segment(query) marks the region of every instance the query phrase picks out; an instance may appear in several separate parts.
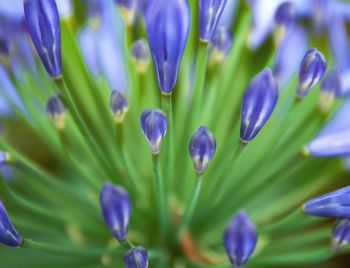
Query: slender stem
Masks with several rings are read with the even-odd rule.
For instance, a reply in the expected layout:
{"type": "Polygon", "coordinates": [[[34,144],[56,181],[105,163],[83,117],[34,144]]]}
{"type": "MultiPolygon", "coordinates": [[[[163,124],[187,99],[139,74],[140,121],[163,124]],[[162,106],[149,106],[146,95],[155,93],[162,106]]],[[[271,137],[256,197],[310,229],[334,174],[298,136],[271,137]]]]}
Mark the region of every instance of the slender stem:
{"type": "Polygon", "coordinates": [[[134,248],[134,246],[130,241],[126,239],[127,240],[121,241],[119,241],[120,244],[124,249],[129,250],[133,248],[134,248]]]}
{"type": "Polygon", "coordinates": [[[169,220],[168,202],[166,194],[164,187],[164,183],[163,179],[161,175],[160,164],[160,160],[159,155],[153,155],[153,169],[155,177],[155,194],[158,204],[159,213],[160,219],[161,231],[162,239],[165,239],[166,236],[168,231],[169,225],[168,218],[169,220]]]}
{"type": "Polygon", "coordinates": [[[200,42],[199,45],[196,63],[196,71],[195,86],[193,94],[192,103],[192,122],[196,125],[200,118],[200,110],[202,102],[203,93],[205,81],[207,65],[207,43],[200,42]]]}
{"type": "Polygon", "coordinates": [[[178,231],[178,238],[181,238],[182,233],[185,231],[191,220],[192,215],[195,208],[197,204],[200,191],[202,186],[203,178],[203,174],[198,174],[197,172],[196,176],[192,193],[189,201],[188,206],[187,206],[178,231]]]}
{"type": "Polygon", "coordinates": [[[61,248],[63,247],[57,247],[52,245],[39,242],[24,238],[21,243],[20,248],[25,248],[34,250],[49,254],[61,256],[74,257],[97,257],[109,252],[112,252],[116,250],[116,247],[112,247],[98,250],[88,250],[84,248],[82,249],[75,248],[69,247],[61,248]]]}
{"type": "Polygon", "coordinates": [[[168,121],[168,137],[166,138],[167,152],[165,156],[165,163],[167,163],[166,172],[167,184],[167,188],[171,189],[172,184],[173,180],[174,160],[174,126],[173,121],[172,100],[172,96],[170,95],[162,95],[162,108],[167,115],[168,121]]]}

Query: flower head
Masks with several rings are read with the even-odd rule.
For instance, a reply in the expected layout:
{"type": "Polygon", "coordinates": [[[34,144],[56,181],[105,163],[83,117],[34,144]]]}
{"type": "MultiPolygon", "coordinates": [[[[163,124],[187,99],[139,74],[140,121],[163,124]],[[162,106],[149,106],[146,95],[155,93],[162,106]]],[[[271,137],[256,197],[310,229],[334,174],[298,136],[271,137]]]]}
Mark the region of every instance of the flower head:
{"type": "Polygon", "coordinates": [[[139,73],[145,73],[147,70],[149,64],[150,58],[150,54],[147,42],[143,39],[139,39],[132,45],[131,52],[132,59],[135,65],[136,69],[139,73]]]}
{"type": "Polygon", "coordinates": [[[206,43],[210,41],[218,23],[222,13],[225,7],[227,0],[199,0],[199,27],[200,37],[201,41],[206,43]]]}
{"type": "Polygon", "coordinates": [[[242,142],[248,142],[254,138],[265,124],[271,115],[276,105],[278,97],[278,88],[277,83],[274,78],[272,72],[269,68],[265,68],[265,69],[256,75],[251,81],[247,87],[243,97],[242,105],[242,109],[241,128],[240,135],[242,142]]]}
{"type": "Polygon", "coordinates": [[[171,94],[175,86],[180,62],[188,39],[191,19],[189,4],[187,0],[160,0],[158,1],[151,1],[146,9],[145,20],[148,39],[157,75],[159,86],[163,94],[171,94]]]}
{"type": "Polygon", "coordinates": [[[47,103],[47,112],[54,124],[57,129],[63,129],[65,125],[65,121],[67,112],[67,110],[59,94],[56,94],[49,98],[49,99],[47,103]]]}
{"type": "Polygon", "coordinates": [[[333,104],[335,99],[341,95],[341,88],[339,72],[335,69],[329,72],[326,76],[321,85],[320,96],[320,106],[323,111],[329,111],[333,104]]]}
{"type": "Polygon", "coordinates": [[[0,243],[4,244],[5,245],[13,247],[17,247],[20,246],[22,240],[19,234],[13,225],[9,216],[2,202],[0,200],[0,243]]]}
{"type": "Polygon", "coordinates": [[[313,49],[308,50],[301,62],[299,72],[299,80],[297,92],[297,96],[301,99],[307,95],[311,88],[319,82],[323,77],[325,73],[327,66],[326,60],[323,54],[316,48],[311,48],[313,49]]]}
{"type": "Polygon", "coordinates": [[[227,27],[223,26],[219,26],[216,30],[213,35],[210,42],[211,43],[210,58],[210,62],[215,63],[219,63],[223,61],[230,50],[232,46],[233,39],[231,31],[227,27]]]}
{"type": "Polygon", "coordinates": [[[167,118],[164,112],[158,109],[146,109],[141,116],[141,125],[142,131],[148,142],[150,146],[151,152],[154,154],[159,154],[162,142],[165,135],[167,131],[167,118]]]}
{"type": "Polygon", "coordinates": [[[115,0],[115,2],[117,5],[119,9],[120,13],[124,20],[127,25],[132,25],[134,21],[136,10],[136,0],[115,0]]]}
{"type": "Polygon", "coordinates": [[[350,218],[350,186],[348,186],[337,190],[317,197],[310,200],[305,203],[303,207],[304,211],[308,214],[321,217],[350,218]]]}
{"type": "Polygon", "coordinates": [[[225,249],[231,263],[237,267],[242,267],[246,263],[253,253],[256,247],[257,241],[257,232],[256,227],[249,217],[245,211],[240,211],[230,222],[225,231],[224,236],[224,243],[225,249]]]}
{"type": "Polygon", "coordinates": [[[120,123],[123,122],[125,116],[129,108],[129,106],[127,98],[120,92],[116,90],[112,91],[110,99],[110,110],[113,116],[116,123],[120,123]]]}
{"type": "Polygon", "coordinates": [[[332,230],[332,246],[334,250],[338,250],[349,243],[350,243],[350,219],[344,219],[337,219],[332,230]]]}
{"type": "Polygon", "coordinates": [[[53,77],[60,77],[62,72],[61,61],[61,43],[60,26],[59,15],[56,4],[54,0],[24,0],[24,9],[27,26],[35,47],[48,73],[53,77]]]}
{"type": "Polygon", "coordinates": [[[126,268],[147,268],[148,266],[148,256],[147,252],[143,247],[139,246],[131,249],[127,252],[125,253],[124,258],[124,263],[126,268]]]}
{"type": "Polygon", "coordinates": [[[190,142],[189,147],[189,152],[193,162],[195,168],[198,173],[203,173],[207,167],[210,161],[213,157],[216,150],[216,141],[214,136],[206,126],[201,126],[193,135],[190,142]]]}
{"type": "Polygon", "coordinates": [[[125,241],[128,231],[128,227],[130,218],[131,210],[131,201],[128,193],[121,187],[114,185],[111,183],[105,183],[101,191],[100,196],[100,204],[103,217],[106,224],[112,233],[115,238],[119,241],[125,241]]]}

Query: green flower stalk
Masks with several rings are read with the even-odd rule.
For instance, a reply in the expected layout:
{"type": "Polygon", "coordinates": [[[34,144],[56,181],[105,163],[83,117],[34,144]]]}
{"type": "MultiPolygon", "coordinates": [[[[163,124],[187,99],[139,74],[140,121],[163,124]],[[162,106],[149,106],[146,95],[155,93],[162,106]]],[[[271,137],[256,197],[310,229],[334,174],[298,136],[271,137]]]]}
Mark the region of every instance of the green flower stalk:
{"type": "Polygon", "coordinates": [[[341,1],[317,1],[317,5],[291,1],[281,6],[266,0],[242,1],[155,0],[147,1],[75,1],[13,0],[0,5],[0,247],[1,267],[103,268],[122,267],[193,267],[208,268],[251,267],[312,267],[310,263],[326,267],[343,267],[338,254],[349,254],[349,171],[350,135],[349,104],[350,88],[347,78],[350,70],[348,45],[349,37],[345,27],[348,17],[349,4],[341,1]],[[70,12],[66,12],[65,3],[69,3],[70,12]]]}

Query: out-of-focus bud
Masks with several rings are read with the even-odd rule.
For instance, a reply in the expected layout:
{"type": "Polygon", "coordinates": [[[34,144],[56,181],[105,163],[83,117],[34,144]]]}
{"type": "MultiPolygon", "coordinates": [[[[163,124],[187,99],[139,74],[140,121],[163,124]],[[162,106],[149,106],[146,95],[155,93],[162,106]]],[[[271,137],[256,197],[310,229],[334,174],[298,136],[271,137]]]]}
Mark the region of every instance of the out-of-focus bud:
{"type": "Polygon", "coordinates": [[[49,99],[47,103],[47,112],[53,123],[56,128],[62,130],[65,126],[67,111],[67,110],[59,94],[56,94],[49,98],[49,99]]]}
{"type": "Polygon", "coordinates": [[[13,224],[1,200],[0,203],[0,243],[4,244],[5,245],[13,247],[17,247],[21,245],[22,240],[19,234],[13,225],[13,224]]]}
{"type": "Polygon", "coordinates": [[[304,204],[303,208],[306,213],[310,215],[322,217],[348,218],[350,218],[350,186],[345,187],[324,195],[322,195],[310,200],[304,204]]]}
{"type": "Polygon", "coordinates": [[[325,58],[323,54],[316,48],[311,48],[313,49],[308,50],[301,62],[299,72],[299,80],[297,92],[297,97],[301,99],[307,95],[312,87],[318,83],[323,77],[325,73],[327,67],[327,63],[325,58]]]}
{"type": "Polygon", "coordinates": [[[35,47],[48,73],[54,78],[60,77],[62,72],[61,61],[61,39],[59,15],[56,4],[54,0],[24,0],[24,9],[27,26],[28,29],[35,47]]]}
{"type": "Polygon", "coordinates": [[[295,18],[295,7],[293,2],[288,1],[281,4],[280,4],[275,13],[275,27],[274,36],[276,44],[278,44],[284,39],[285,35],[292,26],[293,26],[295,18]]]}
{"type": "Polygon", "coordinates": [[[226,27],[225,26],[221,26],[216,29],[216,30],[213,35],[211,41],[211,47],[209,53],[209,63],[212,65],[218,64],[224,61],[225,58],[231,49],[233,40],[231,31],[226,27]]]}
{"type": "Polygon", "coordinates": [[[256,247],[257,241],[258,240],[256,227],[249,217],[245,211],[240,211],[231,221],[227,227],[224,234],[224,243],[225,249],[231,263],[237,267],[242,267],[246,263],[253,253],[256,247]]]}
{"type": "Polygon", "coordinates": [[[331,240],[332,247],[335,251],[338,250],[346,245],[350,243],[350,219],[337,219],[333,227],[332,232],[332,242],[331,240]]]}
{"type": "Polygon", "coordinates": [[[210,41],[215,30],[218,22],[225,7],[227,0],[199,0],[199,24],[200,40],[205,43],[207,43],[210,41]]]}
{"type": "Polygon", "coordinates": [[[145,17],[146,29],[151,52],[157,75],[159,86],[163,94],[171,94],[175,86],[179,67],[182,56],[188,39],[190,26],[191,17],[189,5],[187,0],[160,0],[156,1],[151,1],[147,7],[145,17]]]}
{"type": "MultiPolygon", "coordinates": [[[[10,41],[6,37],[2,30],[0,28],[0,62],[7,62],[7,61],[9,54],[9,45],[8,41],[10,41]]],[[[0,27],[2,26],[1,24],[0,27]]]]}
{"type": "Polygon", "coordinates": [[[159,154],[161,147],[162,142],[165,135],[167,131],[167,118],[164,112],[158,109],[147,109],[142,113],[141,118],[141,125],[142,131],[150,146],[152,154],[159,154]]]}
{"type": "Polygon", "coordinates": [[[142,74],[146,73],[147,70],[149,65],[150,59],[150,54],[147,42],[143,39],[139,39],[132,45],[131,49],[131,53],[132,59],[135,65],[136,71],[142,74]]]}
{"type": "Polygon", "coordinates": [[[120,92],[116,90],[112,91],[110,99],[110,110],[116,123],[122,123],[127,112],[129,108],[129,106],[127,98],[120,92]]]}
{"type": "Polygon", "coordinates": [[[121,187],[116,186],[111,183],[105,183],[101,191],[100,196],[100,204],[103,217],[106,224],[113,235],[118,241],[125,241],[128,231],[128,227],[130,218],[131,210],[131,201],[128,193],[121,187]]]}
{"type": "Polygon", "coordinates": [[[258,133],[265,124],[271,115],[276,105],[278,97],[278,87],[272,72],[269,68],[265,68],[265,69],[256,75],[251,81],[248,85],[243,97],[242,105],[242,109],[241,128],[240,135],[242,143],[247,143],[253,139],[258,133]]]}
{"type": "Polygon", "coordinates": [[[0,166],[4,164],[5,164],[9,163],[12,159],[9,153],[8,153],[4,151],[0,151],[0,166]]]}
{"type": "Polygon", "coordinates": [[[334,69],[329,72],[324,80],[321,85],[320,96],[320,107],[323,112],[328,112],[332,107],[334,103],[335,99],[341,95],[341,88],[340,77],[338,71],[334,69]]]}
{"type": "Polygon", "coordinates": [[[123,259],[124,259],[124,263],[126,268],[147,268],[148,266],[148,256],[147,252],[143,247],[139,246],[140,247],[135,247],[126,252],[123,259]]]}
{"type": "Polygon", "coordinates": [[[131,25],[134,23],[136,10],[136,0],[115,0],[115,2],[119,9],[120,13],[120,14],[124,20],[125,24],[127,25],[131,25]]]}
{"type": "Polygon", "coordinates": [[[201,126],[194,134],[191,139],[189,146],[189,152],[193,162],[195,168],[198,173],[203,173],[207,167],[210,161],[213,157],[216,150],[216,141],[211,131],[205,126],[201,126]]]}

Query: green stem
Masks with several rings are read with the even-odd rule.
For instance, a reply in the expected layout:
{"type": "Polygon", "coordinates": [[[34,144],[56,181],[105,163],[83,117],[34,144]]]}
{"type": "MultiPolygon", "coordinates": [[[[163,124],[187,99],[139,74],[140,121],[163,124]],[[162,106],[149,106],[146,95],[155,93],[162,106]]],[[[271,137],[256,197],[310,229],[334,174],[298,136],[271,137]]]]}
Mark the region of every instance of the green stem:
{"type": "Polygon", "coordinates": [[[207,52],[207,43],[200,42],[199,45],[196,63],[196,69],[195,86],[192,99],[192,108],[191,123],[192,121],[195,127],[200,118],[200,111],[202,102],[205,80],[206,74],[208,53],[207,52]]]}
{"type": "Polygon", "coordinates": [[[167,190],[172,188],[173,178],[174,178],[173,174],[174,166],[174,126],[173,121],[172,100],[172,95],[162,95],[162,108],[167,115],[168,123],[168,137],[166,138],[167,152],[165,156],[165,163],[167,164],[166,171],[166,176],[167,180],[166,182],[167,186],[167,190]]]}
{"type": "Polygon", "coordinates": [[[110,253],[116,250],[116,247],[112,247],[98,250],[90,250],[83,248],[81,249],[69,247],[64,248],[51,245],[39,242],[24,238],[21,243],[20,248],[25,248],[30,249],[49,254],[61,256],[72,257],[98,257],[106,253],[110,253]]]}
{"type": "Polygon", "coordinates": [[[153,168],[155,179],[155,194],[158,204],[159,213],[160,219],[161,234],[161,238],[164,242],[164,240],[168,232],[169,224],[169,213],[168,208],[169,210],[168,202],[165,189],[164,187],[164,183],[163,179],[161,175],[160,164],[160,160],[159,155],[153,155],[153,168]]]}
{"type": "Polygon", "coordinates": [[[178,231],[178,238],[181,238],[182,233],[185,231],[191,220],[191,217],[196,206],[198,202],[198,199],[202,185],[203,181],[203,174],[199,174],[197,173],[195,180],[193,189],[188,206],[187,206],[178,231]]]}

